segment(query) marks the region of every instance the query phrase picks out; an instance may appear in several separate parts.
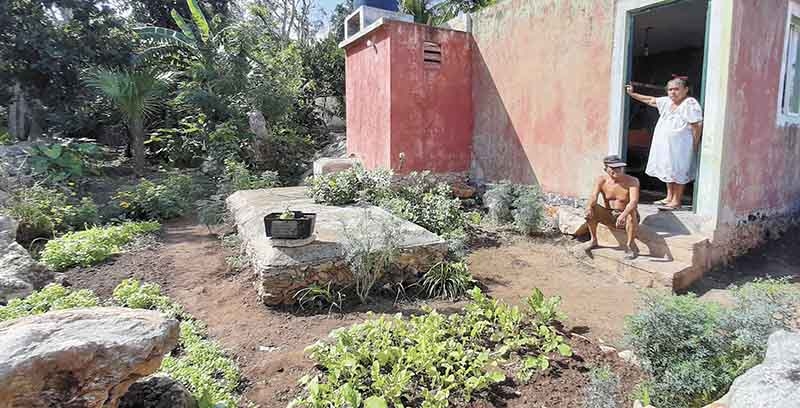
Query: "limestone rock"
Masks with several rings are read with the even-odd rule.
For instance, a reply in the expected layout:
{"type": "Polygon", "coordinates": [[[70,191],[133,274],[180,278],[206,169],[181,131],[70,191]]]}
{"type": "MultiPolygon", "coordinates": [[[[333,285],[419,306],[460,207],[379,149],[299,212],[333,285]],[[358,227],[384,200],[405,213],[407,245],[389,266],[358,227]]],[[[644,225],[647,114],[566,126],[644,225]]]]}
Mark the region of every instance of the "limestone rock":
{"type": "Polygon", "coordinates": [[[558,208],[557,217],[559,231],[564,234],[579,236],[588,233],[588,229],[584,215],[583,210],[577,208],[563,206],[558,208]]]}
{"type": "Polygon", "coordinates": [[[359,160],[352,158],[321,158],[314,161],[313,166],[313,176],[319,176],[333,173],[337,173],[351,168],[359,164],[359,160]]]}
{"type": "Polygon", "coordinates": [[[126,394],[120,399],[119,408],[198,408],[198,402],[184,386],[170,377],[165,375],[155,375],[145,379],[138,381],[131,385],[126,394]]]}
{"type": "Polygon", "coordinates": [[[252,111],[248,113],[248,119],[251,132],[255,134],[257,139],[264,140],[268,138],[268,131],[266,127],[266,120],[263,114],[259,111],[252,111]]]}
{"type": "Polygon", "coordinates": [[[174,348],[178,339],[178,322],[154,311],[120,308],[86,308],[55,311],[0,323],[0,408],[18,407],[35,408],[43,407],[117,408],[119,400],[133,382],[156,371],[164,355],[174,348]]]}
{"type": "Polygon", "coordinates": [[[42,288],[53,280],[53,274],[34,260],[24,248],[15,241],[16,236],[17,224],[12,218],[5,216],[0,216],[0,304],[5,304],[11,299],[24,297],[29,295],[34,291],[42,288]]]}
{"type": "Polygon", "coordinates": [[[730,389],[728,408],[771,408],[775,407],[788,408],[800,408],[800,333],[792,333],[784,331],[779,331],[769,336],[766,356],[762,363],[752,368],[735,380],[730,389]]]}
{"type": "Polygon", "coordinates": [[[619,358],[628,363],[636,366],[640,366],[640,363],[638,359],[634,353],[630,350],[624,350],[622,351],[621,351],[617,354],[619,358]]]}

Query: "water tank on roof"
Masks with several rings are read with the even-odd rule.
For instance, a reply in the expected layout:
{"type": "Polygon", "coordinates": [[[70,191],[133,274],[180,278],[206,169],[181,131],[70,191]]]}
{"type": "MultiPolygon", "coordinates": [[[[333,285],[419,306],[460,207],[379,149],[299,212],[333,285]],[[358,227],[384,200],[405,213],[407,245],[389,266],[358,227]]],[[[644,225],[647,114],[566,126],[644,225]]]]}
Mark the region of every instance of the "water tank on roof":
{"type": "Polygon", "coordinates": [[[361,6],[366,6],[385,10],[392,11],[398,11],[398,0],[354,0],[353,3],[354,10],[361,6]]]}

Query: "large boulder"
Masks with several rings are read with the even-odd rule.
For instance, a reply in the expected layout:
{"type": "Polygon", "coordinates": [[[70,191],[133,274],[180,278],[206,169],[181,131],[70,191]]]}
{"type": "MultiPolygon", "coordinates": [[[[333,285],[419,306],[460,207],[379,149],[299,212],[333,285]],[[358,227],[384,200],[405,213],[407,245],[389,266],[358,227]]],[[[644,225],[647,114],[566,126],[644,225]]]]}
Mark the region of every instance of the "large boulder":
{"type": "Polygon", "coordinates": [[[735,380],[728,394],[728,408],[734,408],[800,408],[800,333],[792,333],[784,331],[779,331],[769,336],[766,356],[762,363],[752,368],[735,380]]]}
{"type": "Polygon", "coordinates": [[[12,299],[26,296],[40,289],[53,280],[53,273],[47,270],[40,264],[33,260],[27,251],[15,241],[17,224],[12,218],[5,216],[0,216],[0,304],[5,304],[12,299]]]}
{"type": "Polygon", "coordinates": [[[119,408],[198,408],[198,402],[184,386],[175,380],[168,376],[162,375],[155,375],[148,378],[138,381],[130,386],[127,392],[120,401],[119,408]]]}
{"type": "Polygon", "coordinates": [[[62,310],[0,323],[0,408],[23,407],[29,408],[50,407],[116,408],[119,400],[136,380],[151,374],[159,368],[164,355],[173,349],[178,339],[178,322],[154,311],[111,307],[62,310]]]}

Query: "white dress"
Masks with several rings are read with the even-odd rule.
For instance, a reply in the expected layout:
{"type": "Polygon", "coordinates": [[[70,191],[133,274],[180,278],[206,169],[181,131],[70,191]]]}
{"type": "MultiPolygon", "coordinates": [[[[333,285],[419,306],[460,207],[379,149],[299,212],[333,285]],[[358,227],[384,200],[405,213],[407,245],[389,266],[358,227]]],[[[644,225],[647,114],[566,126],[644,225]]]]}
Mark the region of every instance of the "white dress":
{"type": "Polygon", "coordinates": [[[661,97],[656,99],[657,106],[660,116],[655,129],[645,173],[667,183],[687,184],[694,179],[694,158],[693,137],[690,124],[702,121],[702,109],[699,103],[693,97],[688,97],[672,112],[672,100],[668,97],[661,97]]]}

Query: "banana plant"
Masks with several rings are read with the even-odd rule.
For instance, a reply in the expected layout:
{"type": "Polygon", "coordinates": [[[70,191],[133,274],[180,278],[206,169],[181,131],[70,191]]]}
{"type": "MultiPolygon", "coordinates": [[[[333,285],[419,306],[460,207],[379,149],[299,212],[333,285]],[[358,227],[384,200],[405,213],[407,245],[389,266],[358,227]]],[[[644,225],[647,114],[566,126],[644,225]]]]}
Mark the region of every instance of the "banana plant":
{"type": "Polygon", "coordinates": [[[181,31],[160,27],[148,26],[134,28],[134,32],[143,40],[151,46],[140,52],[140,58],[175,56],[176,52],[184,55],[191,59],[198,59],[204,62],[211,62],[214,50],[220,42],[226,30],[217,30],[218,23],[213,20],[209,21],[196,0],[187,0],[187,4],[191,14],[191,24],[174,9],[169,13],[181,31]]]}

